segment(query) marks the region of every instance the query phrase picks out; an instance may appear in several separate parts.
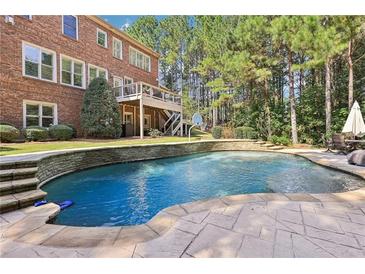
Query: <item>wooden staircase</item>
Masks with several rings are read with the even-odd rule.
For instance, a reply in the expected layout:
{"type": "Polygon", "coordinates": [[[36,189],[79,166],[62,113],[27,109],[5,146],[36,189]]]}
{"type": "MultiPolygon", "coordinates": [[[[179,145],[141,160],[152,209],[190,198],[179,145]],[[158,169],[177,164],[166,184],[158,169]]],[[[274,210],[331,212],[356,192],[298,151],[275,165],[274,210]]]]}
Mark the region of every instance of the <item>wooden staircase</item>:
{"type": "Polygon", "coordinates": [[[8,163],[0,164],[0,213],[2,213],[14,210],[32,205],[35,202],[42,199],[46,196],[46,192],[43,191],[37,188],[39,181],[36,177],[36,174],[38,170],[37,163],[35,162],[25,162],[23,163],[8,163]]]}

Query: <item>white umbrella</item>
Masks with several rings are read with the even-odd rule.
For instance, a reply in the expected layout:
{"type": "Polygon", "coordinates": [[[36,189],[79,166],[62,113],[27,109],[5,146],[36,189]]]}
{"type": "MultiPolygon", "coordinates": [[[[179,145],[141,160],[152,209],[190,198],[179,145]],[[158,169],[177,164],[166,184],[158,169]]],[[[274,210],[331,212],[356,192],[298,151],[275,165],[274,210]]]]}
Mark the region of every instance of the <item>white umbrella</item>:
{"type": "Polygon", "coordinates": [[[355,101],[352,107],[346,122],[342,131],[342,133],[353,133],[355,137],[356,136],[360,137],[364,135],[365,135],[365,125],[360,109],[360,107],[357,101],[355,101]]]}

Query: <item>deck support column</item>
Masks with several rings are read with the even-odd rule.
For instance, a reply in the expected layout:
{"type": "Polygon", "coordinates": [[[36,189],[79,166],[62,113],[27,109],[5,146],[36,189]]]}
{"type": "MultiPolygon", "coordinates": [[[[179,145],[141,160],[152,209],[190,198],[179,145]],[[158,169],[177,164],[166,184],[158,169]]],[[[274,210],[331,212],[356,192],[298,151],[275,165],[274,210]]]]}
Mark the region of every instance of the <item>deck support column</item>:
{"type": "Polygon", "coordinates": [[[143,139],[144,135],[144,111],[143,104],[142,95],[140,99],[140,105],[139,103],[140,107],[140,139],[143,139]]]}

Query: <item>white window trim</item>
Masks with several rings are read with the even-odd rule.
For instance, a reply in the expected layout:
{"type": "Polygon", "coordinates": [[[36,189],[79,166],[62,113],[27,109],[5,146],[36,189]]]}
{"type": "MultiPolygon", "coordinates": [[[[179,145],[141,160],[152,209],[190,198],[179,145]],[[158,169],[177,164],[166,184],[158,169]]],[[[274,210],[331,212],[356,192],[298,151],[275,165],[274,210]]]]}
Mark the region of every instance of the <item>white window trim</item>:
{"type": "Polygon", "coordinates": [[[22,76],[30,78],[40,80],[48,82],[57,83],[57,67],[56,52],[52,50],[48,49],[26,41],[22,41],[22,76]],[[25,73],[25,47],[26,45],[40,49],[39,63],[38,66],[38,77],[27,75],[25,73]],[[41,55],[42,51],[53,54],[52,62],[53,70],[52,76],[53,80],[50,80],[41,78],[41,67],[42,63],[41,55]]]}
{"type": "Polygon", "coordinates": [[[90,82],[90,68],[96,68],[97,70],[97,76],[95,77],[99,77],[99,70],[102,69],[100,70],[105,70],[106,72],[106,79],[108,82],[108,70],[102,67],[97,66],[92,64],[88,64],[88,85],[90,82]]]}
{"type": "Polygon", "coordinates": [[[125,80],[131,80],[131,83],[135,83],[134,82],[133,78],[126,76],[124,76],[124,86],[125,84],[125,80]]]}
{"type": "Polygon", "coordinates": [[[96,35],[96,41],[97,45],[102,46],[100,47],[108,48],[108,37],[107,32],[99,28],[97,28],[96,35]],[[105,45],[100,45],[98,42],[98,33],[101,32],[105,34],[105,45]]]}
{"type": "Polygon", "coordinates": [[[151,58],[150,56],[135,48],[131,46],[129,46],[128,58],[129,64],[130,64],[144,71],[149,72],[150,74],[151,70],[151,58]],[[131,49],[132,49],[148,58],[149,58],[149,66],[148,71],[146,71],[146,70],[135,65],[130,63],[130,55],[131,49]]]}
{"type": "MultiPolygon", "coordinates": [[[[80,89],[86,89],[86,64],[84,61],[68,56],[69,55],[60,54],[59,65],[60,83],[62,85],[63,85],[80,89]],[[83,64],[83,85],[82,87],[76,86],[72,84],[63,83],[62,80],[62,57],[68,58],[69,59],[73,61],[79,62],[83,64]]],[[[72,61],[71,72],[71,82],[73,83],[74,79],[73,81],[74,66],[72,61]]]]}
{"type": "Polygon", "coordinates": [[[117,79],[121,80],[122,84],[121,88],[122,87],[124,86],[124,79],[122,77],[114,76],[113,77],[113,87],[115,87],[114,84],[114,80],[117,79]]]}
{"type": "Polygon", "coordinates": [[[52,106],[53,108],[53,125],[57,125],[58,123],[58,112],[57,105],[56,103],[52,103],[39,101],[27,100],[23,100],[23,128],[26,128],[26,105],[37,105],[40,107],[38,108],[39,114],[39,126],[42,126],[42,111],[40,110],[42,106],[52,106]]]}
{"type": "Polygon", "coordinates": [[[113,57],[117,58],[118,59],[123,60],[123,42],[121,40],[114,37],[112,37],[112,53],[113,57]],[[121,52],[120,56],[121,54],[120,58],[114,55],[114,41],[117,41],[121,43],[121,52]]]}
{"type": "Polygon", "coordinates": [[[126,122],[125,117],[127,115],[133,116],[132,117],[131,123],[133,126],[133,120],[134,122],[133,114],[134,116],[133,112],[130,112],[126,111],[123,113],[122,122],[125,123],[126,122]]]}
{"type": "MultiPolygon", "coordinates": [[[[78,16],[74,15],[70,15],[76,18],[76,40],[79,40],[79,29],[78,16]]],[[[61,15],[62,21],[62,25],[61,23],[62,29],[62,34],[67,37],[71,39],[75,40],[75,39],[69,36],[64,33],[64,16],[66,15],[61,15]]]]}

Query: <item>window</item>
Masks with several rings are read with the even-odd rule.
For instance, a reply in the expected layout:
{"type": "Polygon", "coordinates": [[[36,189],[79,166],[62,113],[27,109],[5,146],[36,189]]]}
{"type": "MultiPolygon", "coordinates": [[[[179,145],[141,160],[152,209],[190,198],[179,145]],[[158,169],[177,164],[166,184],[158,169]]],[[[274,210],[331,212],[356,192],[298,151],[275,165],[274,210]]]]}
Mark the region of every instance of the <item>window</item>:
{"type": "Polygon", "coordinates": [[[62,30],[63,34],[73,39],[78,40],[78,18],[75,16],[69,15],[65,15],[63,16],[62,17],[62,30]]]}
{"type": "Polygon", "coordinates": [[[39,126],[48,127],[52,125],[57,124],[57,105],[55,104],[42,102],[32,101],[23,101],[23,127],[35,126],[39,126]]]}
{"type": "Polygon", "coordinates": [[[56,82],[56,67],[55,52],[27,43],[23,42],[23,75],[26,76],[39,79],[56,82]]]}
{"type": "Polygon", "coordinates": [[[119,59],[122,59],[122,42],[119,40],[113,37],[113,56],[119,59]]]}
{"type": "Polygon", "coordinates": [[[142,69],[146,71],[150,72],[151,67],[150,66],[150,57],[135,49],[131,47],[130,46],[129,53],[129,63],[142,69]]]}
{"type": "Polygon", "coordinates": [[[124,120],[125,124],[133,124],[133,113],[127,112],[125,112],[124,115],[124,120]]]}
{"type": "Polygon", "coordinates": [[[85,63],[76,59],[69,57],[61,55],[60,57],[61,63],[61,83],[63,84],[81,88],[85,88],[85,63]]]}
{"type": "Polygon", "coordinates": [[[133,83],[133,79],[126,76],[124,78],[124,84],[127,85],[132,84],[133,83]]]}
{"type": "Polygon", "coordinates": [[[32,16],[30,15],[20,15],[20,17],[21,17],[28,20],[32,20],[32,16]]]}
{"type": "Polygon", "coordinates": [[[147,129],[151,128],[151,115],[149,115],[145,114],[144,117],[144,128],[147,129]]]}
{"type": "Polygon", "coordinates": [[[119,87],[123,86],[123,79],[118,77],[114,77],[113,80],[113,86],[115,87],[119,87]]]}
{"type": "Polygon", "coordinates": [[[100,29],[97,29],[97,44],[103,47],[107,48],[107,33],[104,31],[100,29]]]}
{"type": "Polygon", "coordinates": [[[102,77],[108,80],[107,71],[108,70],[92,65],[89,64],[89,75],[88,79],[89,83],[95,78],[98,77],[102,77]]]}

